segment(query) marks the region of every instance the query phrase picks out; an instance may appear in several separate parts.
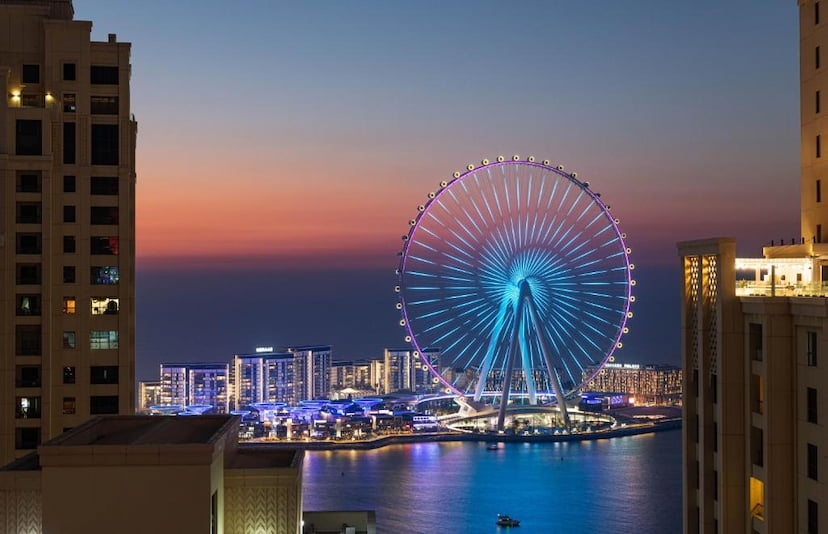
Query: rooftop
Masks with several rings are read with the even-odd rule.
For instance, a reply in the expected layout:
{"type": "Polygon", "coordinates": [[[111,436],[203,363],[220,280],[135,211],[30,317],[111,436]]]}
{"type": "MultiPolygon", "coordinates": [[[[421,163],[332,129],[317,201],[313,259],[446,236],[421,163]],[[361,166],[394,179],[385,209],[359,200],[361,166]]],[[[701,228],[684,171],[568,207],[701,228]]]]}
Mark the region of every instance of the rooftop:
{"type": "Polygon", "coordinates": [[[215,442],[222,435],[225,428],[233,423],[233,416],[225,415],[207,415],[198,417],[121,416],[117,417],[97,417],[45,443],[44,446],[111,445],[157,445],[180,444],[209,444],[215,442]]]}

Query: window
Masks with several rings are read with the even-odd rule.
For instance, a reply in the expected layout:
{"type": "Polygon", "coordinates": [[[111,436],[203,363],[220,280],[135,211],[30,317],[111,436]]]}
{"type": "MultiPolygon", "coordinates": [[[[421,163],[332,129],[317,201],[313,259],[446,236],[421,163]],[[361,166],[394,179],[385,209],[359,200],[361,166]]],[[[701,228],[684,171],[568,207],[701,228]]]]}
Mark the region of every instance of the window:
{"type": "Polygon", "coordinates": [[[41,367],[38,365],[18,365],[16,368],[16,373],[15,386],[19,388],[26,388],[41,387],[41,367]]]}
{"type": "Polygon", "coordinates": [[[755,323],[749,323],[749,353],[754,361],[762,361],[763,357],[762,351],[763,345],[763,339],[762,325],[755,323]]]}
{"type": "Polygon", "coordinates": [[[91,267],[90,272],[90,283],[93,285],[117,285],[119,282],[119,268],[111,266],[103,266],[101,267],[91,267]]]}
{"type": "Polygon", "coordinates": [[[817,179],[819,180],[816,180],[816,201],[817,203],[821,202],[821,180],[817,179]]]}
{"type": "Polygon", "coordinates": [[[90,396],[90,414],[117,414],[119,411],[119,407],[118,396],[90,396]]]}
{"type": "Polygon", "coordinates": [[[751,451],[751,461],[753,464],[761,467],[764,466],[764,452],[763,433],[763,429],[751,425],[750,441],[751,451]]]}
{"type": "Polygon", "coordinates": [[[63,366],[63,384],[75,384],[76,380],[76,372],[74,366],[63,366]]]}
{"type": "Polygon", "coordinates": [[[821,155],[821,136],[817,134],[816,139],[816,146],[815,157],[820,159],[821,155]]]}
{"type": "Polygon", "coordinates": [[[63,176],[63,193],[72,193],[76,192],[76,176],[63,176]]]}
{"type": "Polygon", "coordinates": [[[75,397],[63,397],[63,415],[71,415],[76,413],[76,402],[75,397]]]}
{"type": "Polygon", "coordinates": [[[815,68],[818,69],[820,68],[820,47],[818,46],[816,47],[815,48],[815,68]]]}
{"type": "Polygon", "coordinates": [[[117,195],[119,192],[119,184],[118,177],[92,177],[90,183],[90,193],[93,195],[117,195]]]}
{"type": "Polygon", "coordinates": [[[20,419],[41,418],[41,406],[40,397],[33,396],[31,397],[16,397],[16,418],[20,419]]]}
{"type": "Polygon", "coordinates": [[[712,446],[713,452],[718,452],[718,424],[715,420],[712,424],[712,446]]]}
{"type": "Polygon", "coordinates": [[[76,349],[76,333],[73,331],[63,331],[63,349],[76,349]]]}
{"type": "Polygon", "coordinates": [[[76,312],[76,301],[75,297],[64,297],[63,300],[62,312],[65,314],[74,315],[76,312]]]}
{"type": "Polygon", "coordinates": [[[21,81],[24,84],[40,84],[40,66],[35,64],[22,64],[21,81]]]}
{"type": "Polygon", "coordinates": [[[76,241],[75,236],[70,235],[63,237],[63,253],[76,253],[76,241]]]}
{"type": "Polygon", "coordinates": [[[63,266],[63,283],[76,283],[76,270],[75,266],[63,266]]]}
{"type": "Polygon", "coordinates": [[[41,325],[15,325],[15,335],[16,355],[25,356],[33,356],[40,355],[41,351],[41,325]]]}
{"type": "Polygon", "coordinates": [[[119,308],[119,298],[113,297],[91,297],[91,315],[114,315],[118,314],[119,308]]]}
{"type": "Polygon", "coordinates": [[[118,340],[118,330],[92,330],[90,333],[90,349],[95,350],[118,349],[119,345],[118,340]]]}
{"type": "Polygon", "coordinates": [[[815,113],[820,113],[821,95],[820,91],[818,89],[815,94],[815,113]]]}
{"type": "Polygon", "coordinates": [[[806,335],[807,339],[807,365],[810,367],[817,367],[817,333],[812,331],[808,331],[806,335]]]}
{"type": "Polygon", "coordinates": [[[808,387],[806,390],[806,418],[809,423],[818,423],[818,414],[817,393],[817,389],[808,387]]]}
{"type": "Polygon", "coordinates": [[[63,81],[76,81],[76,63],[63,63],[63,81]]]}
{"type": "Polygon", "coordinates": [[[93,124],[91,128],[91,165],[118,165],[119,161],[118,152],[119,144],[118,125],[102,124],[93,124]]]}
{"type": "Polygon", "coordinates": [[[809,499],[807,501],[807,534],[818,534],[818,506],[816,502],[809,499]]]}
{"type": "Polygon", "coordinates": [[[74,122],[64,122],[63,127],[63,164],[76,164],[76,126],[74,122]]]}
{"type": "Polygon", "coordinates": [[[37,94],[24,93],[20,95],[20,107],[30,107],[43,108],[45,104],[45,100],[43,95],[37,94]]]}
{"type": "Polygon", "coordinates": [[[92,114],[118,115],[119,110],[119,102],[117,96],[91,96],[91,100],[90,104],[92,114]]]}
{"type": "Polygon", "coordinates": [[[19,285],[37,285],[41,283],[41,265],[39,264],[18,263],[16,266],[16,283],[19,285]]]}
{"type": "Polygon", "coordinates": [[[28,294],[18,294],[16,297],[16,314],[19,316],[37,316],[41,315],[41,299],[40,295],[28,294]]]}
{"type": "Polygon", "coordinates": [[[41,202],[18,202],[16,206],[16,222],[19,224],[41,224],[41,202]]]}
{"type": "Polygon", "coordinates": [[[41,254],[42,242],[41,233],[16,233],[16,250],[17,254],[41,254]]]}
{"type": "Polygon", "coordinates": [[[119,82],[119,74],[117,66],[98,66],[92,65],[90,71],[90,80],[92,84],[105,85],[117,85],[119,82]]]}
{"type": "Polygon", "coordinates": [[[18,174],[16,180],[16,191],[19,193],[37,193],[41,192],[41,182],[39,174],[24,173],[22,174],[18,174]]]}
{"type": "Polygon", "coordinates": [[[813,480],[818,480],[818,449],[816,445],[811,444],[807,444],[807,477],[813,480]]]}
{"type": "Polygon", "coordinates": [[[718,403],[718,393],[717,374],[710,374],[710,384],[711,398],[713,403],[718,403]]]}
{"type": "Polygon", "coordinates": [[[18,119],[16,122],[16,155],[29,156],[37,156],[42,155],[42,126],[40,120],[32,120],[18,119]]]}
{"type": "Polygon", "coordinates": [[[76,222],[76,207],[73,205],[65,205],[63,208],[63,219],[64,223],[72,223],[76,222]]]}
{"type": "Polygon", "coordinates": [[[36,427],[32,428],[15,428],[15,449],[36,449],[40,442],[40,427],[36,427]]]}
{"type": "Polygon", "coordinates": [[[751,516],[763,521],[764,519],[764,482],[754,477],[750,477],[749,491],[750,503],[750,510],[751,516]]]}
{"type": "Polygon", "coordinates": [[[763,414],[764,412],[764,383],[762,375],[751,374],[750,381],[750,387],[751,409],[752,413],[763,414]]]}
{"type": "Polygon", "coordinates": [[[90,239],[90,254],[107,255],[119,255],[119,238],[116,236],[92,236],[90,239]]]}
{"type": "Polygon", "coordinates": [[[822,238],[821,233],[822,235],[821,228],[821,224],[817,224],[816,227],[816,234],[815,239],[817,243],[822,243],[822,238]]]}
{"type": "Polygon", "coordinates": [[[64,93],[63,98],[63,111],[69,113],[73,113],[77,111],[76,106],[76,93],[64,93]]]}
{"type": "Polygon", "coordinates": [[[92,366],[90,369],[90,384],[118,384],[118,366],[92,366]]]}
{"type": "Polygon", "coordinates": [[[106,206],[92,206],[90,209],[90,223],[94,225],[117,225],[119,222],[119,211],[117,206],[112,207],[106,206]]]}

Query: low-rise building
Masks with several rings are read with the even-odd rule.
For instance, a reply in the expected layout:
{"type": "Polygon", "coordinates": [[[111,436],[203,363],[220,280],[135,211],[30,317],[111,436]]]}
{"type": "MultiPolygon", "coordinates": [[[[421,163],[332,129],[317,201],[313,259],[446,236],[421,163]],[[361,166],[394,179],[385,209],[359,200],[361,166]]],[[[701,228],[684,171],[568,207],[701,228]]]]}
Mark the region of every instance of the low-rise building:
{"type": "Polygon", "coordinates": [[[608,363],[596,374],[596,367],[587,367],[583,372],[584,381],[594,374],[594,378],[584,387],[584,391],[602,393],[625,393],[631,397],[631,401],[637,404],[676,404],[681,400],[682,386],[682,373],[680,367],[669,365],[625,363],[608,363]]]}

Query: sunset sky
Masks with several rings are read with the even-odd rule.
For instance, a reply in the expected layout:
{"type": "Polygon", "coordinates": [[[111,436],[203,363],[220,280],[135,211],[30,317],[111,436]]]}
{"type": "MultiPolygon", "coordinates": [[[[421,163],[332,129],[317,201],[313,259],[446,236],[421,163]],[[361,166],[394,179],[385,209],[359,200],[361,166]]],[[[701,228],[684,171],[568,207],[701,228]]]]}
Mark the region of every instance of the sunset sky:
{"type": "Polygon", "coordinates": [[[132,107],[138,121],[137,255],[138,377],[153,378],[160,360],[221,361],[261,344],[331,343],[337,358],[378,356],[385,345],[402,343],[393,306],[393,271],[407,221],[438,183],[470,163],[502,154],[548,158],[578,172],[611,204],[629,238],[638,277],[636,317],[622,360],[679,362],[677,240],[722,235],[737,237],[741,255],[759,255],[761,243],[798,236],[799,124],[797,8],[795,2],[716,1],[472,2],[335,2],[74,0],[76,19],[94,20],[93,38],[105,41],[107,32],[133,44],[132,107]]]}

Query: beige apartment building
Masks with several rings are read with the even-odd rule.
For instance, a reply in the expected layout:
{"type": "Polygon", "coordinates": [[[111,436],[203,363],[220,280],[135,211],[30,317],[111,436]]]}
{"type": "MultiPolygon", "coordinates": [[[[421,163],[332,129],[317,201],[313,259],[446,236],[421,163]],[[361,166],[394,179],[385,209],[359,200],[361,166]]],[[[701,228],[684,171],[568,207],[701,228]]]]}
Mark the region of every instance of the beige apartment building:
{"type": "Polygon", "coordinates": [[[828,100],[828,3],[811,0],[800,0],[801,176],[801,240],[764,248],[761,258],[737,258],[734,240],[725,238],[679,243],[683,279],[682,343],[684,427],[683,436],[684,533],[815,534],[828,531],[828,375],[828,198],[823,198],[823,184],[827,181],[828,100]]]}
{"type": "Polygon", "coordinates": [[[130,43],[119,43],[112,33],[106,42],[90,42],[92,22],[73,20],[72,0],[0,0],[0,79],[5,101],[0,107],[0,199],[4,208],[0,217],[0,453],[0,464],[29,452],[40,444],[98,414],[125,414],[134,413],[134,212],[136,123],[130,113],[130,43]]]}

